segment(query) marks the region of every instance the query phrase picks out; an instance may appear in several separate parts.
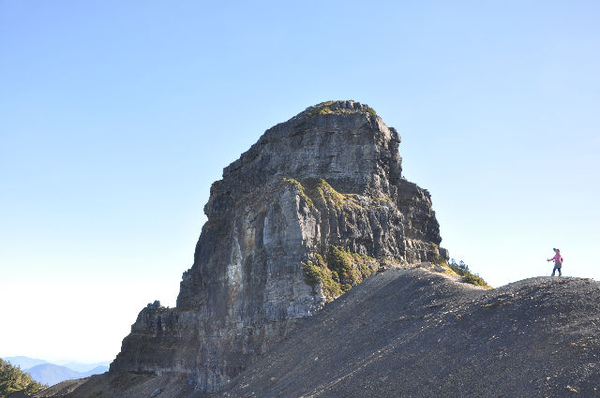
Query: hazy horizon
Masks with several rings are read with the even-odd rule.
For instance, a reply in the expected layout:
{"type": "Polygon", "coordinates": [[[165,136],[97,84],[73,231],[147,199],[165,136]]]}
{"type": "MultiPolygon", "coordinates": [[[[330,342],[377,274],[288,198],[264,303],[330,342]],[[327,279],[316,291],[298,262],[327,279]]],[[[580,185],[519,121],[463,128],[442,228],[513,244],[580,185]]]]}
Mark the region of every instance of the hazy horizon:
{"type": "Polygon", "coordinates": [[[63,366],[71,364],[82,365],[109,365],[113,359],[106,360],[102,360],[82,361],[65,358],[54,358],[50,359],[43,358],[31,357],[24,355],[3,356],[0,352],[0,358],[10,362],[15,365],[11,360],[16,358],[18,359],[25,358],[29,360],[44,361],[46,363],[58,365],[63,366]]]}

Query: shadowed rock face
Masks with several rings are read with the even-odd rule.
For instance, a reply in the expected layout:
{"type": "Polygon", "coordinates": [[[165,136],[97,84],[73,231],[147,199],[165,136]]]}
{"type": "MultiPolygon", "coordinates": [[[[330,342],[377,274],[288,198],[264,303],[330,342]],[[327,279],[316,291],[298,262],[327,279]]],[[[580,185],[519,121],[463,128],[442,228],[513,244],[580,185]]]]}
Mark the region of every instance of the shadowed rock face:
{"type": "Polygon", "coordinates": [[[185,373],[201,390],[212,391],[242,371],[253,357],[264,352],[270,344],[285,335],[295,319],[311,316],[324,305],[363,280],[380,267],[392,264],[409,265],[448,256],[439,246],[441,239],[428,192],[401,178],[401,159],[398,152],[400,137],[395,129],[387,127],[370,107],[351,101],[336,101],[317,105],[270,129],[239,159],[223,170],[223,179],[214,183],[205,211],[208,217],[197,245],[193,267],[184,273],[176,308],[168,309],[154,303],[141,311],[131,333],[123,342],[122,350],[111,366],[111,371],[148,371],[160,373],[185,373]]]}

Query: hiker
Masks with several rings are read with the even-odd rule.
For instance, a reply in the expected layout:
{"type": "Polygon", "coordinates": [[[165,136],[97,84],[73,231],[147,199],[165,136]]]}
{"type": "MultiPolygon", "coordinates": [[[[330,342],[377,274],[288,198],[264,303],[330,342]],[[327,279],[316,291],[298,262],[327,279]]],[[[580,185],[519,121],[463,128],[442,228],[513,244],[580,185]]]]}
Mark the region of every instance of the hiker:
{"type": "Polygon", "coordinates": [[[563,261],[564,261],[559,249],[555,248],[553,248],[553,249],[555,253],[554,257],[547,259],[547,261],[554,261],[554,267],[551,276],[555,276],[555,271],[558,271],[558,275],[559,277],[562,275],[561,272],[562,265],[563,261]]]}

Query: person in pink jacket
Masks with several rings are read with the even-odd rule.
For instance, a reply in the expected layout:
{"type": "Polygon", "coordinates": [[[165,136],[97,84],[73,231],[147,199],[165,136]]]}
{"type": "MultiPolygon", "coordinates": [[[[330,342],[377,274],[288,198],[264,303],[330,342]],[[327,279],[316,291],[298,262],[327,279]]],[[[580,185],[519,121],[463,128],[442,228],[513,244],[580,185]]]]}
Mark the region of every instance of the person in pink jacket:
{"type": "Polygon", "coordinates": [[[559,277],[562,275],[561,272],[562,265],[563,261],[564,261],[559,249],[555,248],[553,248],[555,255],[551,258],[547,259],[547,261],[554,261],[554,267],[551,276],[555,276],[555,271],[558,271],[558,275],[559,277]]]}

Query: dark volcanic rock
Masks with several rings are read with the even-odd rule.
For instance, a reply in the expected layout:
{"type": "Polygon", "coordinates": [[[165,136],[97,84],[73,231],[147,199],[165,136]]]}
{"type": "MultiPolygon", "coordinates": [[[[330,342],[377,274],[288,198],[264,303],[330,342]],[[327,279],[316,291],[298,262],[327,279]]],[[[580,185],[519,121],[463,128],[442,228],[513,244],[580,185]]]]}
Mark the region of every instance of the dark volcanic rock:
{"type": "Polygon", "coordinates": [[[485,290],[453,281],[451,277],[417,269],[405,270],[392,269],[371,278],[326,307],[315,316],[302,321],[288,338],[276,345],[215,397],[287,397],[427,398],[434,397],[600,397],[600,283],[589,279],[540,277],[528,279],[493,290],[485,290]]]}
{"type": "Polygon", "coordinates": [[[193,267],[184,274],[176,308],[170,309],[152,305],[141,311],[131,333],[123,342],[122,350],[111,366],[111,372],[127,371],[186,374],[202,391],[213,391],[246,368],[252,358],[267,351],[269,345],[286,335],[295,319],[313,315],[325,304],[359,283],[378,269],[393,264],[406,266],[447,256],[438,246],[441,239],[428,192],[401,178],[400,137],[395,129],[387,127],[369,106],[350,101],[322,103],[269,130],[246,153],[224,170],[223,179],[213,184],[209,201],[204,209],[208,217],[197,245],[193,267]]]}

